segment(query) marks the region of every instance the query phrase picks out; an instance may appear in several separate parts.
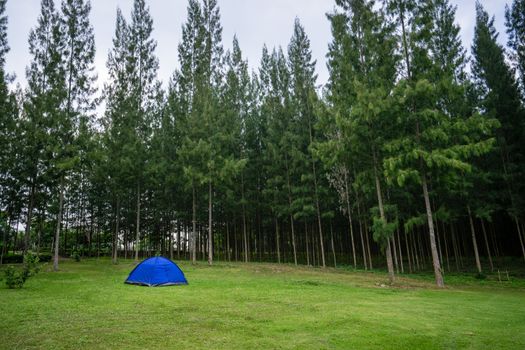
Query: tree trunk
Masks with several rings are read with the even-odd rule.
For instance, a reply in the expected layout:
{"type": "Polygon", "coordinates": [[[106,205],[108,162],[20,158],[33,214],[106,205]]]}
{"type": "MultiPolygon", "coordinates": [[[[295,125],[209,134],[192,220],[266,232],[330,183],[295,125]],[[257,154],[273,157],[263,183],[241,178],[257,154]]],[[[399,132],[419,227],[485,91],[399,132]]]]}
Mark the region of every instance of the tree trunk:
{"type": "Polygon", "coordinates": [[[517,229],[518,234],[521,247],[523,256],[525,260],[525,249],[523,240],[522,235],[521,229],[519,223],[519,222],[516,216],[514,216],[514,218],[517,229]]]}
{"type": "Polygon", "coordinates": [[[54,271],[58,271],[59,257],[59,243],[61,224],[62,218],[62,214],[64,195],[64,175],[62,175],[60,179],[59,196],[59,205],[57,219],[57,224],[55,236],[54,256],[53,269],[54,271]]]}
{"type": "Polygon", "coordinates": [[[457,244],[458,246],[456,235],[454,230],[454,226],[451,222],[450,226],[452,243],[453,253],[454,251],[454,257],[455,261],[456,269],[459,273],[460,270],[459,265],[459,250],[457,244]]]}
{"type": "Polygon", "coordinates": [[[438,287],[444,287],[444,283],[441,268],[437,250],[434,228],[432,210],[430,205],[430,201],[427,184],[426,174],[422,174],[422,184],[425,203],[426,209],[427,218],[429,230],[430,242],[431,250],[433,265],[435,276],[435,280],[438,287]]]}
{"type": "Polygon", "coordinates": [[[280,239],[279,230],[278,219],[276,215],[275,220],[276,239],[276,246],[278,263],[280,264],[281,263],[280,244],[280,239]]]}
{"type": "Polygon", "coordinates": [[[397,254],[397,249],[395,239],[395,231],[394,234],[391,239],[393,253],[395,269],[396,273],[399,274],[399,266],[397,254]]]}
{"type": "Polygon", "coordinates": [[[365,245],[365,241],[363,233],[363,226],[361,216],[361,212],[359,200],[358,198],[357,203],[358,214],[359,228],[360,236],[362,248],[363,258],[364,268],[366,272],[367,268],[367,253],[365,245]]]}
{"type": "Polygon", "coordinates": [[[136,217],[136,227],[135,248],[135,254],[134,261],[138,263],[138,258],[140,246],[140,206],[141,208],[140,197],[141,193],[140,182],[137,186],[137,193],[136,206],[137,210],[136,217]]]}
{"type": "Polygon", "coordinates": [[[442,220],[442,234],[445,251],[446,262],[447,264],[447,271],[450,271],[449,256],[448,245],[446,237],[446,232],[444,224],[442,220]]]}
{"type": "Polygon", "coordinates": [[[478,249],[474,225],[472,217],[471,210],[470,206],[467,206],[469,219],[470,227],[472,236],[472,240],[475,257],[477,269],[478,269],[478,273],[482,273],[482,268],[480,262],[479,254],[478,249]]]}
{"type": "Polygon", "coordinates": [[[191,248],[191,260],[194,265],[196,262],[196,250],[197,238],[196,217],[196,194],[195,185],[196,184],[192,183],[192,227],[191,248]]]}
{"type": "Polygon", "coordinates": [[[208,213],[208,265],[212,265],[213,263],[213,234],[212,229],[213,231],[212,216],[212,183],[213,182],[209,181],[208,188],[209,192],[208,213]]]}
{"type": "Polygon", "coordinates": [[[310,266],[309,244],[308,233],[307,224],[305,220],[305,238],[306,252],[307,266],[310,266]]]}
{"type": "Polygon", "coordinates": [[[404,267],[402,251],[401,242],[399,231],[399,229],[397,229],[397,238],[398,244],[399,256],[399,260],[401,269],[401,273],[405,274],[404,273],[404,267]]]}
{"type": "Polygon", "coordinates": [[[33,179],[31,187],[29,202],[28,209],[27,220],[25,229],[24,250],[24,255],[26,254],[29,249],[30,239],[30,233],[32,218],[34,204],[35,190],[35,186],[34,179],[33,179]]]}
{"type": "MultiPolygon", "coordinates": [[[[392,253],[391,249],[390,238],[386,237],[387,245],[385,253],[386,253],[387,264],[389,279],[389,283],[394,283],[395,280],[393,263],[392,258],[392,253]]],[[[381,187],[379,178],[377,174],[377,170],[375,170],[376,174],[375,175],[375,180],[377,197],[381,220],[386,224],[387,222],[386,217],[384,211],[382,196],[381,187]]]]}
{"type": "Polygon", "coordinates": [[[484,237],[487,253],[491,270],[492,273],[494,271],[493,260],[492,262],[492,257],[488,240],[485,226],[484,221],[481,217],[481,222],[482,230],[484,237]]]}
{"type": "Polygon", "coordinates": [[[405,242],[407,253],[408,262],[409,268],[409,273],[412,274],[413,270],[413,257],[411,256],[411,252],[409,246],[409,237],[407,232],[405,230],[405,242]]]}
{"type": "Polygon", "coordinates": [[[226,222],[226,239],[227,257],[229,263],[231,261],[230,246],[230,237],[229,226],[229,222],[226,222]]]}
{"type": "Polygon", "coordinates": [[[117,198],[116,208],[115,225],[115,231],[113,236],[113,240],[112,263],[117,265],[118,261],[118,235],[119,231],[120,215],[120,199],[118,195],[117,198]]]}
{"type": "MultiPolygon", "coordinates": [[[[334,245],[333,228],[332,221],[330,221],[330,226],[331,242],[332,254],[333,252],[334,268],[338,267],[337,266],[336,257],[335,247],[334,245]]],[[[355,261],[355,250],[354,252],[354,263],[355,261]]]]}
{"type": "MultiPolygon", "coordinates": [[[[355,270],[357,267],[356,256],[356,252],[355,248],[354,239],[353,225],[351,212],[351,208],[349,200],[348,178],[348,175],[345,169],[345,194],[347,210],[348,216],[350,233],[352,249],[354,268],[355,270]]],[[[366,261],[365,264],[366,265],[366,261]]],[[[365,267],[366,270],[366,266],[365,267]]]]}
{"type": "Polygon", "coordinates": [[[370,269],[373,270],[373,263],[371,254],[370,243],[368,226],[365,221],[365,236],[367,252],[368,253],[369,265],[370,269]]]}

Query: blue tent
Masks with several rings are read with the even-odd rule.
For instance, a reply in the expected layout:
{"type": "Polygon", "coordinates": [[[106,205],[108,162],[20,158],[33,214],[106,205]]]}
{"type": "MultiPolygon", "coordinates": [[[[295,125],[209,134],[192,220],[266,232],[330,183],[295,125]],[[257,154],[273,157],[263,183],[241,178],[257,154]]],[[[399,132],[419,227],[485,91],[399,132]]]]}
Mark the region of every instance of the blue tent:
{"type": "Polygon", "coordinates": [[[163,257],[152,257],[143,261],[134,268],[129,275],[125,283],[147,286],[163,286],[188,284],[183,272],[180,269],[173,261],[163,257]]]}

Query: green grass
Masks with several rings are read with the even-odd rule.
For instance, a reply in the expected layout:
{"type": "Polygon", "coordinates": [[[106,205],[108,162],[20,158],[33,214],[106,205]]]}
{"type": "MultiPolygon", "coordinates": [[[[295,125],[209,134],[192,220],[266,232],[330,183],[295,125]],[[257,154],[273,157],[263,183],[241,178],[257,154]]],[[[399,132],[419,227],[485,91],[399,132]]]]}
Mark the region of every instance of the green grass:
{"type": "Polygon", "coordinates": [[[458,280],[445,290],[436,290],[431,283],[421,278],[401,279],[395,287],[384,287],[385,275],[379,272],[369,273],[328,269],[298,268],[268,264],[220,264],[210,267],[201,264],[193,266],[185,262],[179,264],[190,282],[188,286],[153,288],[126,285],[122,283],[134,264],[125,261],[114,267],[108,260],[61,263],[61,272],[52,273],[48,264],[20,290],[9,290],[0,285],[0,349],[310,349],[457,349],[525,349],[525,290],[523,280],[503,283],[473,280],[464,286],[458,280]]]}

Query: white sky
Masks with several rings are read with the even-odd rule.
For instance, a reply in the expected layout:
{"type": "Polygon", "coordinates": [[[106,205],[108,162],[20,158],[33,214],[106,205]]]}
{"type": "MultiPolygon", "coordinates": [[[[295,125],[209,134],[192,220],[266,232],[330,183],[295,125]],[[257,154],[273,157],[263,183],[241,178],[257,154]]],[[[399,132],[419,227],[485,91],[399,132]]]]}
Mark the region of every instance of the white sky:
{"type": "MultiPolygon", "coordinates": [[[[325,57],[328,45],[331,40],[330,26],[325,14],[332,11],[335,5],[335,0],[218,0],[220,6],[223,29],[223,40],[225,48],[230,48],[234,34],[237,34],[243,54],[247,58],[252,69],[258,68],[264,42],[270,48],[281,45],[285,49],[292,34],[294,17],[299,17],[310,38],[314,57],[317,61],[318,84],[324,84],[328,78],[325,57]]],[[[149,0],[148,2],[154,22],[154,30],[153,35],[158,44],[156,53],[160,62],[159,78],[166,84],[177,65],[177,46],[181,39],[181,27],[185,21],[187,0],[149,0]]],[[[25,86],[25,69],[30,60],[27,40],[30,29],[36,25],[40,9],[40,0],[8,0],[6,13],[9,17],[8,38],[11,49],[7,57],[6,71],[16,75],[16,82],[25,86]]],[[[130,17],[133,0],[92,0],[91,21],[94,27],[97,51],[96,56],[96,67],[98,74],[100,87],[106,79],[107,75],[105,64],[108,52],[112,46],[117,6],[121,8],[126,18],[130,17]]],[[[451,0],[458,6],[457,21],[461,26],[464,45],[470,51],[475,21],[475,0],[451,0]]],[[[489,14],[496,16],[496,24],[503,44],[506,39],[504,24],[504,7],[512,0],[480,0],[489,14]]],[[[54,0],[58,8],[60,0],[54,0]]]]}

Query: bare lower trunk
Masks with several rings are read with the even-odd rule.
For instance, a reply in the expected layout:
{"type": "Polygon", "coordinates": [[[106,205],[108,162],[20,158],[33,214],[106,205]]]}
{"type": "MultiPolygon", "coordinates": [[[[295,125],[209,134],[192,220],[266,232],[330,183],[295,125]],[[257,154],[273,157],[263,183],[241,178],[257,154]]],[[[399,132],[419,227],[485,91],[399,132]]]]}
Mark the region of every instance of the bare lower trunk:
{"type": "Polygon", "coordinates": [[[279,230],[278,219],[279,218],[275,217],[275,221],[276,237],[276,246],[278,262],[279,264],[281,263],[280,248],[280,239],[279,230]]]}
{"type": "MultiPolygon", "coordinates": [[[[394,283],[395,279],[394,272],[394,268],[392,258],[392,253],[390,239],[388,236],[386,239],[387,243],[385,252],[387,261],[387,265],[389,278],[390,283],[394,283]]],[[[375,178],[377,197],[381,220],[386,224],[387,222],[384,210],[380,182],[379,178],[376,173],[375,178]]]]}
{"type": "Polygon", "coordinates": [[[359,199],[357,199],[358,218],[359,224],[359,229],[361,241],[363,257],[364,269],[367,270],[367,251],[365,245],[365,239],[363,233],[363,226],[361,218],[361,211],[360,206],[359,199]]]}
{"type": "Polygon", "coordinates": [[[64,195],[64,176],[61,176],[60,180],[59,197],[59,205],[57,219],[57,224],[54,242],[55,242],[54,249],[54,258],[53,267],[54,271],[58,271],[59,255],[59,244],[61,224],[62,219],[62,215],[64,195]]]}
{"type": "Polygon", "coordinates": [[[136,206],[137,210],[136,217],[136,227],[135,248],[135,254],[134,261],[137,262],[138,260],[139,251],[140,247],[140,209],[141,211],[140,206],[141,205],[140,200],[141,189],[140,188],[140,184],[138,184],[137,189],[137,193],[136,206]]]}
{"type": "Polygon", "coordinates": [[[115,231],[113,237],[113,241],[112,260],[113,264],[117,264],[118,262],[118,235],[119,231],[120,215],[120,199],[118,196],[117,199],[115,221],[115,231]]]}
{"type": "Polygon", "coordinates": [[[425,203],[426,209],[427,218],[429,230],[430,242],[432,259],[435,276],[435,280],[438,287],[444,287],[444,283],[441,268],[437,250],[435,235],[434,230],[433,218],[429,195],[428,190],[427,182],[425,173],[422,176],[422,184],[425,203]]]}
{"type": "MultiPolygon", "coordinates": [[[[349,223],[349,227],[351,240],[353,259],[354,267],[356,270],[357,266],[356,257],[356,253],[354,239],[353,224],[352,219],[351,208],[349,198],[348,180],[348,176],[346,172],[345,173],[345,192],[347,211],[349,223]]],[[[365,264],[366,266],[366,261],[365,264]]]]}
{"type": "Polygon", "coordinates": [[[227,258],[229,262],[231,261],[230,246],[230,237],[229,226],[229,222],[226,222],[226,233],[227,237],[226,238],[227,254],[227,258]]]}
{"type": "Polygon", "coordinates": [[[407,255],[409,270],[410,275],[413,271],[413,257],[411,256],[409,244],[409,238],[408,233],[405,232],[405,244],[407,252],[407,255]]]}
{"type": "Polygon", "coordinates": [[[248,262],[249,261],[248,244],[247,227],[246,222],[246,216],[245,207],[243,203],[242,215],[243,227],[243,236],[244,262],[248,262]]]}
{"type": "Polygon", "coordinates": [[[487,236],[484,220],[482,218],[481,220],[482,230],[484,237],[487,253],[491,270],[492,273],[494,270],[494,269],[491,252],[487,236]]]}
{"type": "Polygon", "coordinates": [[[444,244],[446,261],[447,265],[447,271],[450,271],[449,255],[447,238],[446,239],[446,235],[447,237],[445,228],[443,221],[442,223],[442,235],[444,244]]]}
{"type": "Polygon", "coordinates": [[[523,256],[525,260],[525,249],[523,240],[522,235],[521,229],[517,217],[514,217],[515,222],[517,229],[518,234],[521,247],[523,256]]]}
{"type": "Polygon", "coordinates": [[[371,253],[370,244],[368,227],[365,222],[365,233],[366,247],[368,255],[369,262],[369,266],[372,271],[373,268],[373,263],[371,253]]]}
{"type": "Polygon", "coordinates": [[[30,231],[31,227],[33,210],[34,204],[35,191],[35,187],[34,180],[31,187],[31,188],[29,201],[27,219],[25,230],[24,249],[24,254],[29,250],[30,238],[30,231]]]}
{"type": "Polygon", "coordinates": [[[392,247],[393,253],[394,262],[395,268],[396,273],[399,274],[399,266],[397,254],[397,249],[395,239],[395,232],[394,235],[391,240],[392,247]]]}
{"type": "MultiPolygon", "coordinates": [[[[335,248],[334,244],[333,229],[332,223],[330,220],[330,228],[331,242],[332,254],[333,252],[334,267],[337,267],[336,256],[335,248]]],[[[354,258],[355,260],[355,256],[354,254],[354,258]]]]}
{"type": "Polygon", "coordinates": [[[308,230],[307,224],[305,221],[305,236],[306,252],[307,266],[310,266],[310,256],[309,247],[308,230]]]}
{"type": "Polygon", "coordinates": [[[325,255],[323,237],[322,227],[320,210],[319,205],[319,203],[317,203],[317,213],[318,223],[319,235],[319,239],[321,254],[321,259],[322,267],[325,268],[326,266],[325,259],[325,255]]]}
{"type": "Polygon", "coordinates": [[[474,225],[471,212],[470,206],[467,206],[469,219],[470,226],[472,237],[473,248],[475,256],[476,264],[478,270],[478,274],[482,272],[482,268],[480,262],[479,254],[478,249],[474,225]]]}
{"type": "Polygon", "coordinates": [[[193,264],[197,263],[196,262],[196,244],[197,238],[196,217],[196,199],[195,186],[196,185],[192,184],[192,227],[191,248],[191,259],[193,264]]]}
{"type": "Polygon", "coordinates": [[[402,251],[401,242],[399,231],[399,228],[397,231],[398,251],[399,249],[399,258],[401,270],[401,273],[405,274],[404,273],[404,267],[402,251]]]}
{"type": "Polygon", "coordinates": [[[213,230],[212,223],[212,183],[210,180],[209,185],[209,190],[208,217],[208,264],[211,265],[213,264],[213,235],[212,228],[213,230]]]}

